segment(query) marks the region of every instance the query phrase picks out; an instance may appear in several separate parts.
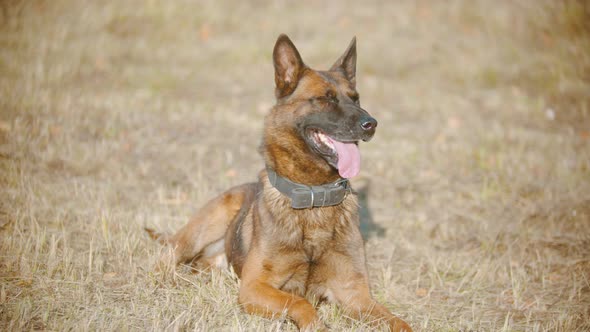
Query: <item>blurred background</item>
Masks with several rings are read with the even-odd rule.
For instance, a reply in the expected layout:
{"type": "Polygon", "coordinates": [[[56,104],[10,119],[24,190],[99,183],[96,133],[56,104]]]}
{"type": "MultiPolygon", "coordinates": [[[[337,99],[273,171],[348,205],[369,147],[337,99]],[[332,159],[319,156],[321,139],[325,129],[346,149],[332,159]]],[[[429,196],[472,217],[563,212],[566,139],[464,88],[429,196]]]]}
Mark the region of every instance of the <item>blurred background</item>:
{"type": "MultiPolygon", "coordinates": [[[[180,284],[161,283],[149,272],[159,249],[142,234],[143,225],[172,231],[178,229],[199,206],[229,186],[253,180],[264,165],[258,153],[263,117],[274,103],[272,48],[280,32],[289,35],[310,67],[327,70],[356,35],[358,44],[357,85],[362,105],[380,122],[375,139],[362,145],[361,179],[367,211],[379,236],[367,236],[367,253],[374,296],[420,331],[523,331],[577,331],[590,329],[590,21],[590,4],[585,0],[475,1],[134,1],[4,0],[0,5],[0,328],[6,330],[118,329],[294,330],[292,323],[267,321],[241,314],[235,300],[236,285],[231,275],[213,276],[183,274],[180,284]]],[[[335,330],[367,329],[328,306],[321,314],[335,330]]]]}

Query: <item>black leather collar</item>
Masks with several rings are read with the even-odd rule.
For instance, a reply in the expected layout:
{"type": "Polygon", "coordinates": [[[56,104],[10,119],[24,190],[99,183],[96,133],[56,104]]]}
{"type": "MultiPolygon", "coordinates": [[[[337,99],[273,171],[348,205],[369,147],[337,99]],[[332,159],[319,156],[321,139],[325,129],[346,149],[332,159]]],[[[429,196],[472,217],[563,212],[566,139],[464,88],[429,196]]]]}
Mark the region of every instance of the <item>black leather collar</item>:
{"type": "Polygon", "coordinates": [[[341,179],[334,182],[318,186],[310,186],[293,182],[276,174],[273,169],[267,168],[267,174],[270,182],[277,190],[291,199],[291,207],[295,209],[303,209],[317,207],[332,206],[340,204],[344,199],[348,193],[352,191],[348,179],[341,179]]]}

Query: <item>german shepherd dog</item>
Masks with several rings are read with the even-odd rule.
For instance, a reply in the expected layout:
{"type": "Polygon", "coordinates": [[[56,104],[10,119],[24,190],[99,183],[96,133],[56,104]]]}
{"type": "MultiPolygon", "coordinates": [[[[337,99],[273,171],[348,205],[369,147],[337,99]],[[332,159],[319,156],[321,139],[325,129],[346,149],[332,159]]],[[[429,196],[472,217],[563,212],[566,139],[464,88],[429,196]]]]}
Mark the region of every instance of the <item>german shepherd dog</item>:
{"type": "Polygon", "coordinates": [[[363,240],[360,233],[357,199],[346,180],[358,174],[360,167],[359,141],[369,141],[375,133],[377,122],[361,107],[356,89],[356,38],[352,40],[346,51],[328,71],[316,71],[305,65],[297,49],[286,35],[280,35],[273,50],[276,104],[266,117],[260,149],[266,168],[259,173],[258,182],[241,185],[230,189],[206,204],[189,223],[173,235],[169,236],[146,229],[152,237],[169,246],[170,250],[161,257],[160,265],[172,269],[179,263],[190,262],[205,267],[226,267],[229,263],[241,279],[238,301],[245,312],[271,318],[285,314],[302,330],[326,330],[311,302],[326,300],[340,305],[348,315],[377,324],[385,323],[391,331],[411,331],[409,325],[373,299],[370,294],[363,240]]]}

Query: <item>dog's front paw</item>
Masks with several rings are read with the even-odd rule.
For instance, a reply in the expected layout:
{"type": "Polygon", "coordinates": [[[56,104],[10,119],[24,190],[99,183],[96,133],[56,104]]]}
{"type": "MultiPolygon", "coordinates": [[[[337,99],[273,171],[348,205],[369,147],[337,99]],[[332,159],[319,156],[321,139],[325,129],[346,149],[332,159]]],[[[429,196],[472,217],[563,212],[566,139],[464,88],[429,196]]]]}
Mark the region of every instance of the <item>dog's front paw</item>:
{"type": "Polygon", "coordinates": [[[317,320],[306,326],[300,328],[300,331],[305,332],[326,332],[330,331],[329,327],[320,320],[317,320]]]}
{"type": "Polygon", "coordinates": [[[395,332],[413,332],[412,328],[403,320],[398,318],[397,317],[394,321],[390,322],[390,331],[395,332]]]}

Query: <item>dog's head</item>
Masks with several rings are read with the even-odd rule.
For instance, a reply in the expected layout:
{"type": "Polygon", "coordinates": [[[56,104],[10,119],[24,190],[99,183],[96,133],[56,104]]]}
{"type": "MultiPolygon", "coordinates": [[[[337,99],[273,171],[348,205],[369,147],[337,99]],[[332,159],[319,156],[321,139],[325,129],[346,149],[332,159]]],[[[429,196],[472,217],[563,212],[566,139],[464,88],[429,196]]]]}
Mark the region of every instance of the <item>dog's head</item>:
{"type": "Polygon", "coordinates": [[[276,42],[273,53],[277,103],[266,119],[262,151],[268,165],[274,169],[282,176],[296,182],[314,185],[326,183],[337,179],[354,177],[360,171],[360,156],[358,142],[371,140],[375,132],[377,121],[361,108],[358,94],[356,90],[356,39],[353,39],[344,53],[328,71],[316,71],[306,66],[295,46],[286,35],[281,35],[276,42]]]}

